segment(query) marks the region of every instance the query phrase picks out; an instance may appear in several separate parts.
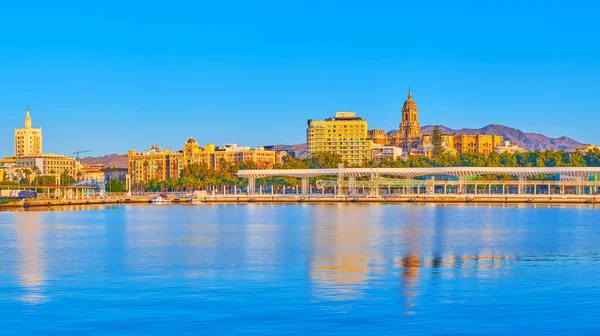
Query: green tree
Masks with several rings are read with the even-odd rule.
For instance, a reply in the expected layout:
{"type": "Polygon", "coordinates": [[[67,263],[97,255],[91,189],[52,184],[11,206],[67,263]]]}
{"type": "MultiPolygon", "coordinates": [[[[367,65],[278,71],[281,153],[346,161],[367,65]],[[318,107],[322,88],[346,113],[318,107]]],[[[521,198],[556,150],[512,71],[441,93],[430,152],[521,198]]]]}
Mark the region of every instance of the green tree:
{"type": "Polygon", "coordinates": [[[123,182],[118,180],[113,179],[109,181],[106,186],[106,191],[111,192],[126,192],[125,182],[124,184],[123,182]]]}
{"type": "Polygon", "coordinates": [[[580,151],[576,151],[569,156],[568,161],[568,165],[574,167],[583,167],[587,165],[587,164],[586,160],[584,156],[580,151]]]}
{"type": "Polygon", "coordinates": [[[24,176],[25,174],[25,178],[29,184],[30,182],[31,184],[31,180],[30,177],[32,173],[32,171],[30,169],[26,168],[23,171],[24,176]]]}
{"type": "Polygon", "coordinates": [[[74,178],[70,175],[68,170],[66,168],[61,174],[59,180],[60,180],[60,184],[65,185],[74,184],[72,183],[76,182],[74,178]]]}
{"type": "Polygon", "coordinates": [[[337,168],[339,164],[343,162],[341,155],[331,152],[319,152],[312,154],[309,160],[309,168],[317,168],[321,169],[328,168],[337,168]]]}
{"type": "Polygon", "coordinates": [[[433,148],[432,151],[432,158],[435,159],[440,157],[443,153],[442,135],[440,129],[438,125],[437,125],[433,128],[431,136],[431,140],[433,148]]]}
{"type": "Polygon", "coordinates": [[[594,150],[586,152],[585,157],[585,161],[587,166],[596,167],[600,166],[600,150],[596,148],[594,150]]]}

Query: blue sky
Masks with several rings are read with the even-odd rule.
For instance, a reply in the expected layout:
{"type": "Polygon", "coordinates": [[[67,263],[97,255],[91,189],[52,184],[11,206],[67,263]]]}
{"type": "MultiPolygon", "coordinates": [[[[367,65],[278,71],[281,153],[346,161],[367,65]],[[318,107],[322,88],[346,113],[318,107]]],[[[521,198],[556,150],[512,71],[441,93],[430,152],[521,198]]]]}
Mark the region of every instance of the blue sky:
{"type": "Polygon", "coordinates": [[[69,154],[77,149],[94,149],[93,155],[124,153],[129,149],[143,150],[154,143],[178,150],[191,135],[201,143],[256,145],[305,142],[306,119],[324,119],[339,110],[353,110],[368,120],[371,128],[397,129],[408,85],[419,107],[421,124],[442,124],[453,128],[480,127],[494,122],[555,137],[566,135],[580,141],[599,144],[600,104],[600,29],[595,21],[600,6],[593,2],[563,1],[329,1],[171,1],[167,2],[117,1],[3,1],[0,10],[0,155],[12,155],[13,128],[22,125],[25,107],[28,101],[35,126],[43,126],[45,152],[69,154]]]}

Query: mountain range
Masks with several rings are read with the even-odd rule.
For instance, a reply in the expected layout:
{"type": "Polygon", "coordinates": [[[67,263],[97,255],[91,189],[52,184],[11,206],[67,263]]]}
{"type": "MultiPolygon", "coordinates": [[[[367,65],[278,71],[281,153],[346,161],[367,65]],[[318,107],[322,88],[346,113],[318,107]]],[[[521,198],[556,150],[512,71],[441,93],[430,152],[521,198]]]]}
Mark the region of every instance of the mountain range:
{"type": "MultiPolygon", "coordinates": [[[[582,144],[573,139],[565,136],[557,138],[552,138],[541,134],[533,133],[526,133],[518,129],[496,124],[491,124],[484,127],[475,129],[464,128],[460,129],[452,129],[445,126],[439,126],[442,134],[453,134],[457,135],[466,134],[493,134],[502,136],[507,140],[514,144],[529,150],[570,150],[582,144]]],[[[84,158],[80,161],[86,165],[103,165],[106,167],[112,167],[127,168],[127,154],[114,154],[105,156],[92,158],[84,158]]],[[[308,157],[308,150],[306,142],[301,144],[287,145],[285,144],[273,145],[277,148],[294,152],[297,158],[308,157]]],[[[421,130],[424,135],[430,135],[434,127],[433,125],[422,126],[421,130]]],[[[398,130],[388,132],[389,136],[394,135],[398,130]]]]}
{"type": "MultiPolygon", "coordinates": [[[[514,144],[529,150],[552,150],[556,151],[561,150],[570,150],[582,144],[571,138],[564,136],[557,138],[552,138],[541,134],[533,133],[526,133],[518,129],[496,124],[491,124],[484,127],[476,129],[471,129],[465,128],[456,130],[444,126],[440,126],[441,134],[454,134],[458,135],[467,134],[493,134],[502,136],[507,140],[514,144]]],[[[434,127],[433,125],[428,125],[421,128],[423,134],[431,134],[434,127]]]]}

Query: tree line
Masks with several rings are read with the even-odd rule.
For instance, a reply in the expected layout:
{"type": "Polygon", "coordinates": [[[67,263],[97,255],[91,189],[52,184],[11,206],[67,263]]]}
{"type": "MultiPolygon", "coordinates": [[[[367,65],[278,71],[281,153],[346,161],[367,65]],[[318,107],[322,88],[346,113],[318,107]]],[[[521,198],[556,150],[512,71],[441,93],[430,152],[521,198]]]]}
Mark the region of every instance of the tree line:
{"type": "MultiPolygon", "coordinates": [[[[560,151],[532,151],[520,153],[501,153],[493,152],[488,155],[477,153],[467,153],[460,155],[446,154],[439,150],[431,158],[422,156],[411,156],[407,158],[388,158],[381,160],[366,160],[361,164],[353,165],[345,164],[345,167],[352,168],[368,167],[373,168],[415,168],[438,167],[571,167],[600,166],[600,150],[586,152],[588,153],[560,151]]],[[[238,170],[266,169],[271,168],[254,162],[229,163],[222,159],[217,168],[213,169],[207,165],[195,163],[186,166],[183,170],[180,178],[172,178],[162,181],[152,180],[147,183],[134,186],[134,190],[155,191],[180,191],[203,190],[209,191],[225,189],[229,192],[247,186],[247,180],[236,176],[238,170]]],[[[289,156],[284,157],[282,162],[273,165],[271,169],[314,169],[337,168],[340,163],[344,163],[340,155],[329,152],[320,152],[306,158],[293,158],[289,156]]],[[[285,177],[258,178],[255,184],[281,188],[285,185],[292,188],[300,186],[300,179],[285,177]]],[[[510,177],[494,176],[487,176],[480,179],[507,179],[510,177]]],[[[540,176],[539,180],[551,177],[540,176]]]]}

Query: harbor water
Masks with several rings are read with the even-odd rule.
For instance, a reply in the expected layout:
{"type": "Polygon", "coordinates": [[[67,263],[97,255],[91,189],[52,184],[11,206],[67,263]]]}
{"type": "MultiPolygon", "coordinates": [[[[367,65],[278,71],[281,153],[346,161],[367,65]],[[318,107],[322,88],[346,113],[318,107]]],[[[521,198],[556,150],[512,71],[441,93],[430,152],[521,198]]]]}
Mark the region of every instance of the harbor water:
{"type": "Polygon", "coordinates": [[[380,204],[188,204],[184,205],[126,205],[69,207],[0,212],[0,335],[76,334],[97,335],[235,334],[361,335],[436,334],[448,335],[565,334],[600,334],[600,208],[593,205],[583,206],[380,204]]]}

